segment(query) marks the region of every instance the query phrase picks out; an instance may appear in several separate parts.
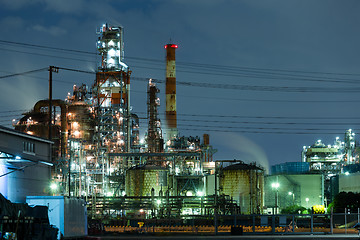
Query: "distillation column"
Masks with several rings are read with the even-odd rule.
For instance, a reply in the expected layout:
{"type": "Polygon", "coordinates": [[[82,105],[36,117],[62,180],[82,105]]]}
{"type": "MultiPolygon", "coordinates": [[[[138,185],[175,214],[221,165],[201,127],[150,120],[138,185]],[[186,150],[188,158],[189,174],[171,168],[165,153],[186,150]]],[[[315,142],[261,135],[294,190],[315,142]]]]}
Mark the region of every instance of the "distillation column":
{"type": "Polygon", "coordinates": [[[96,80],[93,91],[95,112],[98,121],[97,132],[97,154],[102,173],[102,194],[111,192],[111,182],[107,180],[108,174],[113,174],[120,173],[123,168],[129,164],[123,159],[106,159],[107,153],[126,152],[130,152],[131,127],[130,98],[130,78],[131,72],[128,67],[123,61],[124,57],[123,27],[115,27],[104,24],[101,28],[99,34],[100,36],[97,43],[97,48],[101,57],[101,63],[96,74],[96,80]]]}

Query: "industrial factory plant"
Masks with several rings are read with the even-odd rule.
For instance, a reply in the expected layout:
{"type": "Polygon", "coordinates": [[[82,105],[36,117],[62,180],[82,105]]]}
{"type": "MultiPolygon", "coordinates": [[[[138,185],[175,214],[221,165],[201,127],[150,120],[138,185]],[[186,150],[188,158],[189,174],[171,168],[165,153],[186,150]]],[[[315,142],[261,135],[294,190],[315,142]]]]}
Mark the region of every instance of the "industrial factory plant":
{"type": "MultiPolygon", "coordinates": [[[[166,57],[166,101],[165,124],[159,120],[159,90],[154,80],[148,79],[147,100],[147,130],[144,141],[140,140],[139,127],[139,118],[132,110],[130,99],[131,70],[124,60],[124,51],[123,28],[104,24],[98,33],[97,49],[101,58],[96,74],[96,79],[92,86],[74,86],[72,94],[68,95],[65,100],[53,99],[50,94],[49,99],[38,101],[30,112],[26,112],[21,120],[14,124],[16,130],[40,137],[47,138],[54,142],[52,154],[53,167],[52,172],[53,188],[51,193],[55,195],[81,197],[88,203],[88,215],[93,218],[116,219],[120,217],[135,218],[185,218],[190,215],[213,216],[215,212],[221,214],[261,213],[263,205],[264,170],[259,166],[238,161],[223,161],[216,165],[212,157],[216,151],[210,144],[209,135],[204,133],[202,137],[182,136],[177,127],[176,94],[176,70],[175,53],[178,46],[172,43],[165,45],[166,57]]],[[[49,70],[51,75],[60,69],[53,65],[49,70]]]]}
{"type": "MultiPolygon", "coordinates": [[[[57,227],[64,236],[71,235],[71,226],[82,230],[77,236],[85,236],[93,223],[98,224],[95,229],[102,229],[101,224],[106,224],[106,231],[112,232],[147,231],[152,227],[152,232],[174,232],[171,227],[180,227],[179,232],[188,231],[214,233],[222,232],[241,233],[284,233],[291,223],[294,232],[296,220],[302,232],[314,233],[314,223],[330,229],[320,231],[333,233],[333,226],[340,226],[343,215],[335,219],[324,211],[334,205],[337,210],[335,198],[342,192],[360,192],[360,149],[355,140],[355,133],[350,129],[345,132],[343,139],[337,137],[333,144],[325,145],[320,139],[310,146],[304,146],[297,162],[291,161],[272,166],[270,175],[258,164],[229,159],[214,160],[215,149],[211,146],[209,134],[205,133],[201,136],[183,136],[177,127],[176,51],[179,47],[171,41],[159,50],[166,54],[166,73],[165,89],[161,90],[156,85],[162,81],[147,78],[147,105],[146,126],[140,126],[141,119],[131,105],[131,69],[124,61],[124,32],[122,27],[105,24],[99,29],[96,44],[98,56],[98,64],[93,85],[75,85],[64,99],[53,99],[52,76],[63,70],[89,72],[56,66],[49,66],[49,99],[38,99],[30,111],[24,113],[20,120],[11,122],[16,130],[0,126],[0,205],[13,210],[8,212],[14,224],[5,226],[9,232],[19,232],[30,227],[24,224],[18,227],[20,212],[10,201],[23,204],[45,206],[51,219],[48,223],[57,227]],[[160,121],[160,90],[165,93],[164,121],[160,121]],[[72,221],[75,215],[80,216],[80,222],[72,221]],[[146,131],[140,134],[140,127],[146,131]]],[[[344,227],[349,213],[345,211],[344,227]]],[[[356,217],[360,220],[360,209],[356,217]]]]}

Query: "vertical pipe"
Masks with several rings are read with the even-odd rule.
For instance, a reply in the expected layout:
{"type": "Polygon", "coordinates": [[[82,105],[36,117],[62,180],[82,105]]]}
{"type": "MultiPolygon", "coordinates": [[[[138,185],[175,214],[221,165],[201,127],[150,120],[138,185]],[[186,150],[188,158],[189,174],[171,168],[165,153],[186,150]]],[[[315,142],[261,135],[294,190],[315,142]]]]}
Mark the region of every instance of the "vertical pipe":
{"type": "Polygon", "coordinates": [[[255,215],[256,214],[252,213],[252,230],[255,234],[255,215]]]}
{"type": "Polygon", "coordinates": [[[253,188],[253,179],[251,178],[253,178],[252,174],[253,176],[252,172],[253,173],[251,169],[249,170],[250,186],[250,194],[249,192],[250,198],[250,211],[248,211],[252,214],[254,214],[253,207],[253,190],[252,192],[253,188]]]}
{"type": "Polygon", "coordinates": [[[330,226],[331,234],[333,234],[333,207],[331,207],[331,211],[330,222],[330,226]]]}
{"type": "Polygon", "coordinates": [[[126,111],[127,115],[126,117],[127,121],[127,138],[126,140],[127,144],[126,148],[126,152],[130,152],[131,144],[131,118],[130,107],[131,109],[130,102],[130,77],[127,73],[126,78],[126,83],[127,101],[126,111]]]}
{"type": "Polygon", "coordinates": [[[215,191],[214,208],[214,220],[215,234],[216,236],[218,232],[217,217],[217,212],[218,214],[217,207],[217,174],[218,168],[216,162],[215,163],[215,191]]]}
{"type": "Polygon", "coordinates": [[[49,108],[48,110],[49,114],[48,131],[48,137],[51,142],[52,139],[52,133],[51,129],[52,121],[52,76],[53,66],[50,66],[49,69],[49,108]]]}
{"type": "Polygon", "coordinates": [[[345,234],[347,234],[347,208],[345,208],[344,220],[345,222],[345,234]]]}

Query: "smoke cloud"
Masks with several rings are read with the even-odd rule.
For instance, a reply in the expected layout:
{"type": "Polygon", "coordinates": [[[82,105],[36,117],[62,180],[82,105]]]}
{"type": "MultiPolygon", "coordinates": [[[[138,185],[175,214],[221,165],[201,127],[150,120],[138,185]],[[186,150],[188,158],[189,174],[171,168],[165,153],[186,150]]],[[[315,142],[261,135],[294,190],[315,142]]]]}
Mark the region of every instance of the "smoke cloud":
{"type": "MultiPolygon", "coordinates": [[[[219,134],[214,134],[214,138],[227,139],[226,143],[226,147],[229,148],[234,156],[228,160],[234,159],[241,160],[247,163],[255,162],[263,167],[268,174],[269,170],[269,163],[266,154],[262,148],[251,140],[245,136],[233,133],[217,133],[219,134]]],[[[215,156],[222,155],[219,151],[215,156]]],[[[219,143],[222,144],[224,143],[219,143]]]]}

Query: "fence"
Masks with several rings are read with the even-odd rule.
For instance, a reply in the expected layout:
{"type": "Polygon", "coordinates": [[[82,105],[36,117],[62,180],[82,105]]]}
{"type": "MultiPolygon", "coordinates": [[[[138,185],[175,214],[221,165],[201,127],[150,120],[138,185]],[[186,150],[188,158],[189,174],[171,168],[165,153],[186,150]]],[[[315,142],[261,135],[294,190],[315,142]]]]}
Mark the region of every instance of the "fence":
{"type": "Polygon", "coordinates": [[[232,234],[236,235],[247,234],[340,234],[357,234],[358,232],[356,225],[359,221],[360,215],[357,213],[343,212],[345,213],[323,214],[292,214],[270,215],[218,215],[211,218],[198,216],[187,216],[181,219],[140,219],[122,219],[111,223],[104,228],[107,232],[129,233],[180,233],[203,234],[232,234]]]}

